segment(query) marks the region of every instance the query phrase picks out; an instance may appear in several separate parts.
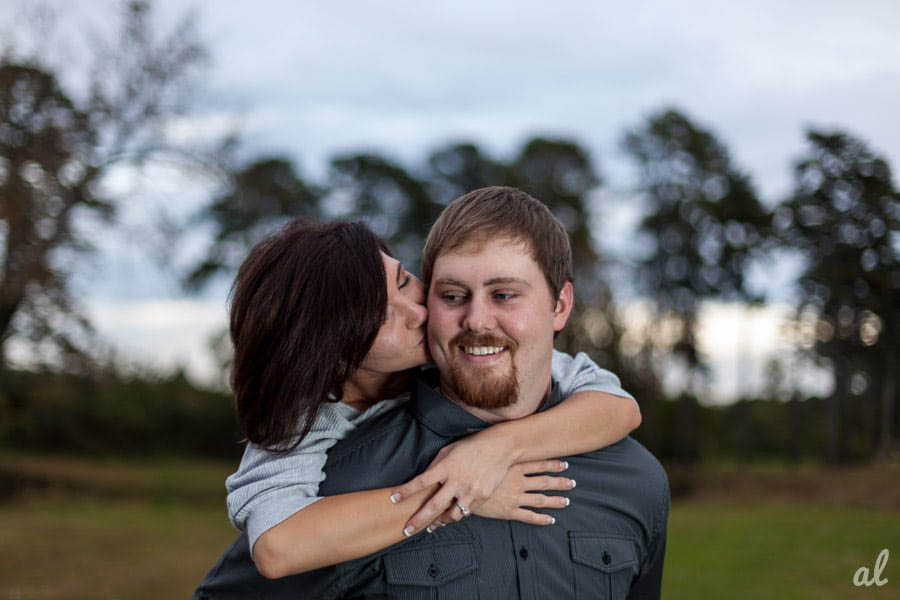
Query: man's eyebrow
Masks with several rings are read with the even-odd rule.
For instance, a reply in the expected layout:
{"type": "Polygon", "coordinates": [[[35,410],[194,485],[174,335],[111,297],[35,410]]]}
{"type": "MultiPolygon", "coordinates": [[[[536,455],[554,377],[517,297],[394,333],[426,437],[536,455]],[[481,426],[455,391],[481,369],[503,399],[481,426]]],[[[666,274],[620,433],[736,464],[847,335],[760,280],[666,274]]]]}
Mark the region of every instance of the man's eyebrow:
{"type": "MultiPolygon", "coordinates": [[[[505,284],[516,283],[531,287],[531,284],[525,279],[513,277],[494,277],[483,282],[482,285],[487,286],[501,284],[505,284]]],[[[441,278],[434,281],[433,284],[438,284],[455,285],[463,287],[469,287],[469,284],[452,278],[441,278]]]]}
{"type": "Polygon", "coordinates": [[[432,281],[432,285],[437,284],[455,285],[463,287],[468,287],[468,284],[461,281],[450,278],[442,278],[432,281]]]}
{"type": "Polygon", "coordinates": [[[485,286],[491,285],[502,284],[508,284],[513,283],[522,284],[531,288],[531,284],[526,280],[521,278],[511,277],[496,277],[483,282],[485,286]]]}

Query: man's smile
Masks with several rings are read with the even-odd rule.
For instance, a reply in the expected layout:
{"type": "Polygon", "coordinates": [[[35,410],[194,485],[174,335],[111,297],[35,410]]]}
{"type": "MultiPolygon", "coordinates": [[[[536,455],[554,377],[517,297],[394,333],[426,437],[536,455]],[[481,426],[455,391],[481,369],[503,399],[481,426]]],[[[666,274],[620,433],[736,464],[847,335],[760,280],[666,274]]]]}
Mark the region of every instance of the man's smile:
{"type": "Polygon", "coordinates": [[[502,362],[505,356],[510,355],[509,346],[479,346],[475,345],[471,346],[466,346],[458,345],[456,355],[465,363],[476,365],[492,365],[502,362]]]}
{"type": "Polygon", "coordinates": [[[504,351],[508,349],[504,346],[500,347],[496,346],[466,346],[462,348],[465,353],[473,355],[493,355],[504,351]]]}

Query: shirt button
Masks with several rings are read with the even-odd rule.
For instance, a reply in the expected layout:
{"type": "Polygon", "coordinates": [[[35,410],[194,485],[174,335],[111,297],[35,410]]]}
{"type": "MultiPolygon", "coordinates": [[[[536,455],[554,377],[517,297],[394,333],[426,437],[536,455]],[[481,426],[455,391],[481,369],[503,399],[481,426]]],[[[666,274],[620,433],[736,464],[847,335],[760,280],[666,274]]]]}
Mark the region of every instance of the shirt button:
{"type": "Polygon", "coordinates": [[[608,552],[604,551],[603,555],[602,556],[602,561],[605,565],[609,565],[612,559],[608,552]]]}
{"type": "Polygon", "coordinates": [[[522,559],[527,559],[528,557],[528,553],[527,549],[523,546],[520,550],[519,553],[522,559]]]}
{"type": "Polygon", "coordinates": [[[428,575],[433,578],[435,578],[439,575],[440,571],[440,570],[436,565],[432,564],[430,564],[427,570],[428,575]]]}

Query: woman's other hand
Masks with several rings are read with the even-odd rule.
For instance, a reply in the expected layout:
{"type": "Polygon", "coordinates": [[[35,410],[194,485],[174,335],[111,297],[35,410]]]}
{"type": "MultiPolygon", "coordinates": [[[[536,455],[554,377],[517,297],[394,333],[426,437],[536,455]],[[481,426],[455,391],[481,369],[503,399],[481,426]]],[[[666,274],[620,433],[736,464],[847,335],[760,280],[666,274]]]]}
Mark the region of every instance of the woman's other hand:
{"type": "Polygon", "coordinates": [[[515,520],[534,525],[551,525],[556,521],[552,516],[533,512],[522,507],[557,509],[561,509],[569,506],[569,500],[566,496],[550,495],[534,492],[553,491],[567,491],[575,487],[575,480],[565,477],[535,474],[544,473],[561,472],[568,468],[567,462],[556,460],[542,460],[516,464],[511,467],[501,483],[493,494],[473,512],[481,517],[510,520],[515,520]]]}
{"type": "Polygon", "coordinates": [[[425,471],[402,486],[392,490],[391,501],[396,503],[431,485],[440,484],[440,488],[428,502],[410,519],[404,532],[408,535],[419,531],[440,518],[446,521],[457,521],[463,518],[462,507],[471,512],[476,511],[495,491],[507,475],[509,469],[515,461],[514,449],[506,436],[498,435],[491,428],[443,447],[425,471]]]}

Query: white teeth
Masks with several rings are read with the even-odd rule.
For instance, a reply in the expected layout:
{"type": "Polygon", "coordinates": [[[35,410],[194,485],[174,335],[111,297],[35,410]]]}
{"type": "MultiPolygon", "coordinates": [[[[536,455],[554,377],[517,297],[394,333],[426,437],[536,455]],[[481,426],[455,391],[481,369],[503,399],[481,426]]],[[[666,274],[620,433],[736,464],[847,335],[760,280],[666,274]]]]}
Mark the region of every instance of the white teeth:
{"type": "Polygon", "coordinates": [[[480,346],[478,347],[468,346],[464,347],[464,351],[468,354],[477,355],[484,355],[495,354],[501,352],[507,348],[501,347],[480,346]]]}

